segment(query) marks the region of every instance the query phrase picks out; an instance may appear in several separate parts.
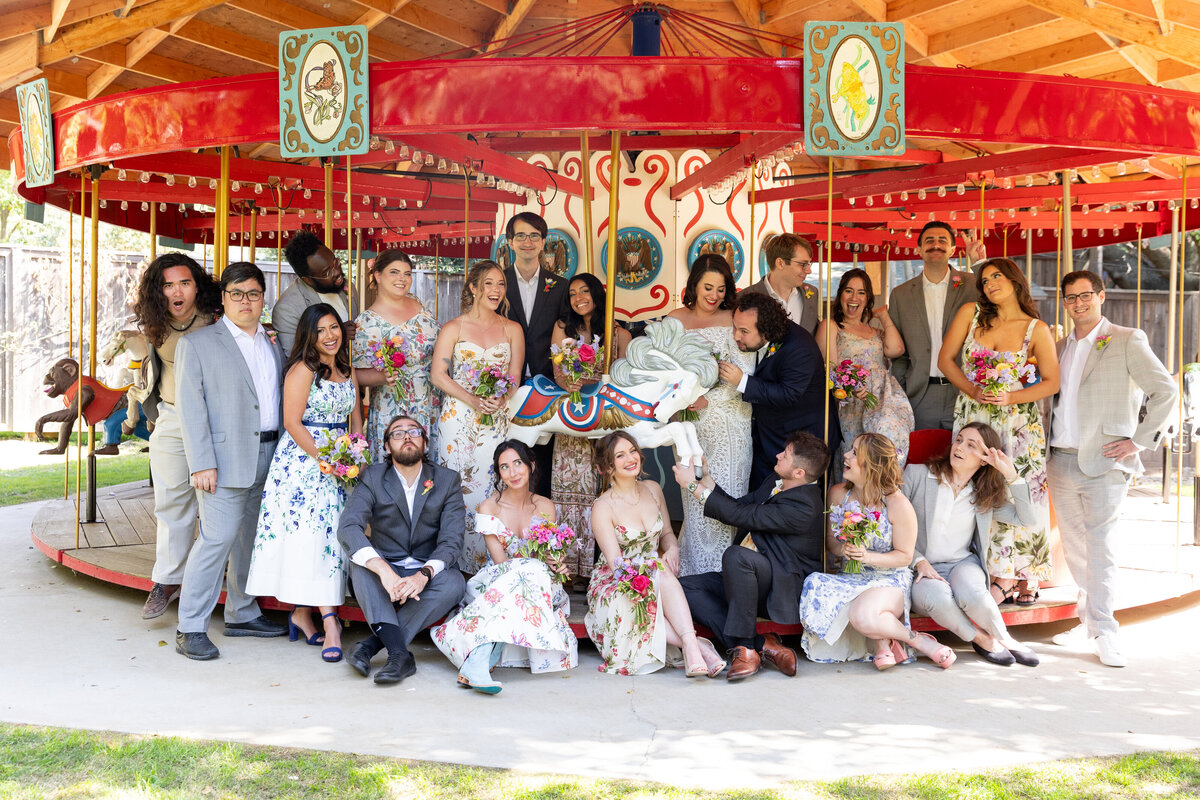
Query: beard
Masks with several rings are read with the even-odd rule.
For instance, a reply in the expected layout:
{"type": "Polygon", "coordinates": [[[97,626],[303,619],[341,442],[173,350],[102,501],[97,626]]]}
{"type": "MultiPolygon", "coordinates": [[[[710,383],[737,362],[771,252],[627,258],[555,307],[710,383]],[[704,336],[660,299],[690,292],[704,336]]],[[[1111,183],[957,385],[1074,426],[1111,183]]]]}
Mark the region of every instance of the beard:
{"type": "Polygon", "coordinates": [[[398,465],[403,466],[412,466],[418,463],[423,459],[424,453],[421,449],[414,447],[410,448],[402,446],[399,452],[394,452],[390,454],[393,462],[398,465]]]}
{"type": "Polygon", "coordinates": [[[311,280],[313,287],[317,292],[327,294],[337,294],[344,290],[346,286],[346,282],[343,276],[338,276],[328,281],[323,281],[311,280]]]}

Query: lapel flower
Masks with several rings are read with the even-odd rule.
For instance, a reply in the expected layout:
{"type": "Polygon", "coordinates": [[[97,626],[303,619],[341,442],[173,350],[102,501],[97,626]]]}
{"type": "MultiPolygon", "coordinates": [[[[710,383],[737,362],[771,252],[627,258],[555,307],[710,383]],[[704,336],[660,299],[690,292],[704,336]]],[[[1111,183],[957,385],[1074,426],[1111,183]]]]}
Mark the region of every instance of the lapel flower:
{"type": "Polygon", "coordinates": [[[776,343],[772,342],[769,346],[765,357],[769,357],[773,355],[779,349],[780,343],[776,343]]]}
{"type": "Polygon", "coordinates": [[[956,273],[952,273],[952,288],[957,289],[961,287],[963,283],[963,278],[960,273],[954,272],[956,273]]]}
{"type": "Polygon", "coordinates": [[[278,344],[278,336],[277,332],[273,329],[264,329],[267,336],[270,342],[274,345],[278,344]]]}
{"type": "Polygon", "coordinates": [[[1112,337],[1111,335],[1107,335],[1098,338],[1096,342],[1096,351],[1103,351],[1108,345],[1112,337]]]}
{"type": "Polygon", "coordinates": [[[811,286],[807,284],[803,284],[802,288],[803,296],[807,299],[811,298],[815,295],[815,290],[811,286]]]}
{"type": "Polygon", "coordinates": [[[423,489],[422,496],[426,495],[433,489],[434,483],[431,479],[427,479],[423,485],[423,489]]]}
{"type": "Polygon", "coordinates": [[[548,293],[558,282],[554,279],[547,278],[543,292],[548,293]]]}

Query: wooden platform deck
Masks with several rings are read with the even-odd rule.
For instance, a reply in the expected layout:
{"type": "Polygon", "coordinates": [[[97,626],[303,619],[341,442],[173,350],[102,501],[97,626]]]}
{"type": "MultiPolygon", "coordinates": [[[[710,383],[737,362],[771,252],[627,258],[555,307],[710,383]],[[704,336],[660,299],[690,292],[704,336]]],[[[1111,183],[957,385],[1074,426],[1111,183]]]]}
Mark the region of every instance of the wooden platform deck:
{"type": "MultiPolygon", "coordinates": [[[[98,501],[98,522],[80,524],[76,532],[74,499],[48,502],[37,514],[31,528],[32,542],[50,559],[80,573],[108,583],[148,592],[152,585],[151,575],[155,557],[156,524],[153,512],[153,492],[145,481],[100,490],[98,501]]],[[[1200,588],[1200,569],[1193,565],[1200,557],[1192,552],[1177,572],[1175,560],[1140,548],[1123,556],[1121,608],[1141,606],[1177,597],[1200,588]]],[[[1074,586],[1043,588],[1039,602],[1030,606],[1003,605],[1005,621],[1009,626],[1042,623],[1076,617],[1074,586]]],[[[581,593],[572,596],[570,623],[578,636],[586,638],[583,620],[587,601],[581,593]]],[[[1147,505],[1137,505],[1130,521],[1143,529],[1146,524],[1165,531],[1166,519],[1147,518],[1147,505]]],[[[346,621],[364,621],[361,611],[351,598],[338,611],[346,621]]],[[[763,620],[759,630],[791,634],[800,633],[799,626],[780,625],[763,620]]],[[[941,628],[929,618],[913,616],[913,629],[935,631],[941,628]]],[[[267,597],[259,601],[264,609],[285,610],[292,606],[267,597]]],[[[1138,502],[1152,502],[1141,497],[1138,502]]]]}

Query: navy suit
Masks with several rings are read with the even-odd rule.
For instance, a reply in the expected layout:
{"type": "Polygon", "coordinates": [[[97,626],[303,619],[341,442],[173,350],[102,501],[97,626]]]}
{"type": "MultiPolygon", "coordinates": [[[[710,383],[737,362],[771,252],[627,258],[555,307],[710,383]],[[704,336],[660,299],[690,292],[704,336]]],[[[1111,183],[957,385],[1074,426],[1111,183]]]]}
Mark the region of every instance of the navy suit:
{"type": "Polygon", "coordinates": [[[796,430],[804,430],[819,438],[825,439],[831,452],[835,453],[840,442],[840,431],[835,409],[831,402],[828,426],[825,421],[827,383],[822,355],[812,334],[789,320],[787,333],[781,342],[772,344],[761,357],[753,375],[748,377],[743,397],[753,408],[752,425],[753,457],[749,486],[757,486],[773,474],[777,455],[785,449],[787,437],[796,430]]]}

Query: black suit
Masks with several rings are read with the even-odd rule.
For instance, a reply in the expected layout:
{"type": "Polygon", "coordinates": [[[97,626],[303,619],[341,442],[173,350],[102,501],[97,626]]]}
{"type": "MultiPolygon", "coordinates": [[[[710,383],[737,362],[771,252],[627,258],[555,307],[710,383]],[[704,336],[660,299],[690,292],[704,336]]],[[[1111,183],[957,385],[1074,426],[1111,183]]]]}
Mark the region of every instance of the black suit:
{"type": "Polygon", "coordinates": [[[821,489],[816,482],[788,489],[771,496],[777,478],[771,477],[760,485],[758,490],[736,500],[716,486],[705,503],[704,515],[739,528],[735,543],[723,553],[722,571],[684,577],[681,581],[694,619],[709,629],[728,647],[743,645],[762,648],[755,634],[757,617],[764,616],[780,624],[800,623],[799,602],[805,578],[811,573],[822,571],[824,516],[821,489]],[[739,545],[748,533],[751,537],[757,552],[739,545]]]}
{"type": "Polygon", "coordinates": [[[797,430],[804,430],[826,441],[831,452],[835,452],[840,442],[840,430],[835,408],[831,402],[827,439],[824,419],[827,385],[821,353],[813,336],[798,325],[789,321],[787,335],[774,348],[774,352],[761,358],[753,376],[748,376],[743,398],[753,409],[751,429],[753,444],[753,457],[749,486],[756,486],[773,474],[777,455],[784,450],[788,435],[797,430]]]}

